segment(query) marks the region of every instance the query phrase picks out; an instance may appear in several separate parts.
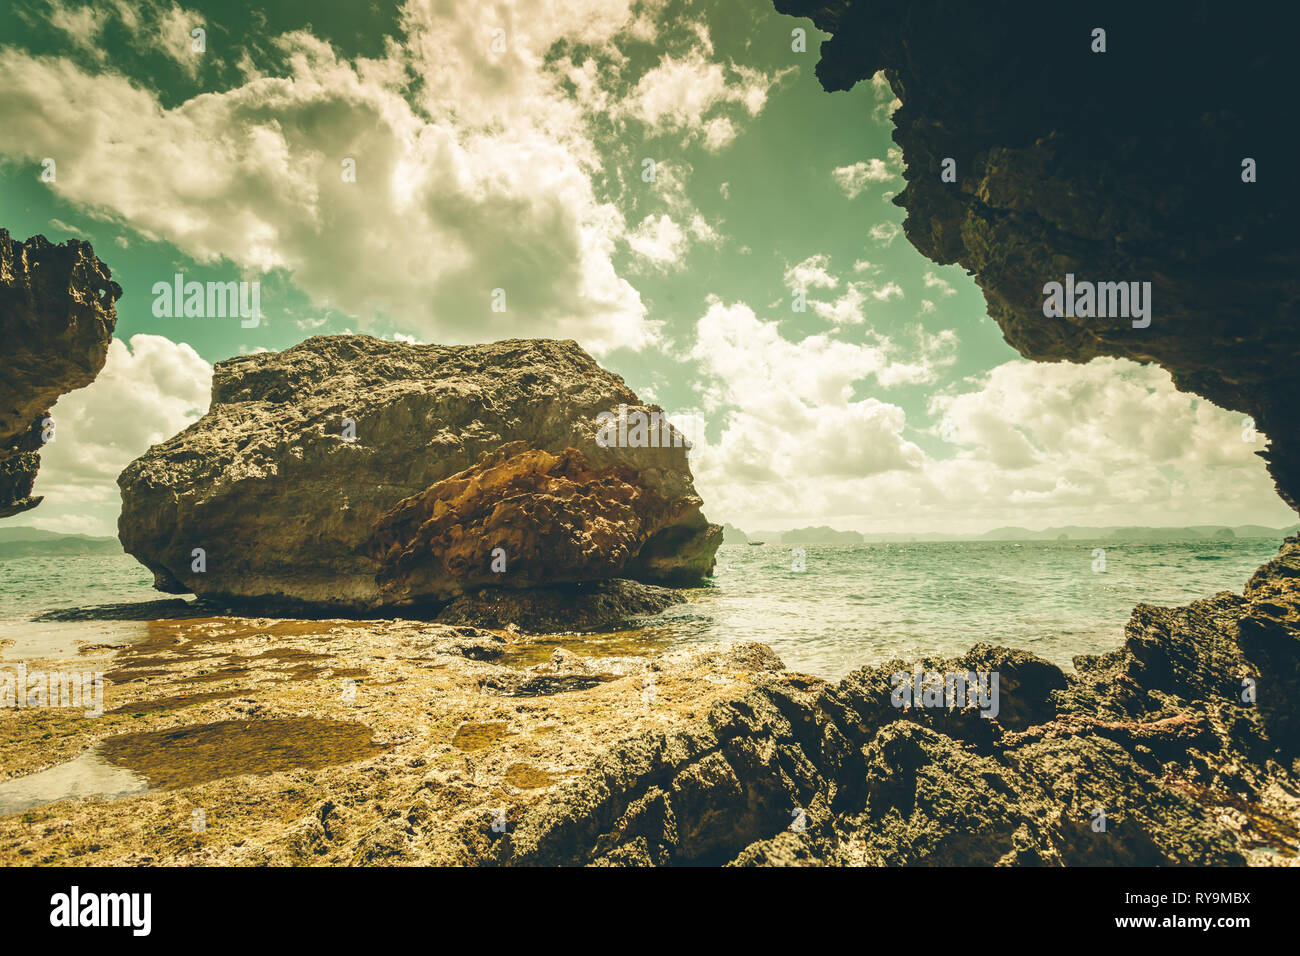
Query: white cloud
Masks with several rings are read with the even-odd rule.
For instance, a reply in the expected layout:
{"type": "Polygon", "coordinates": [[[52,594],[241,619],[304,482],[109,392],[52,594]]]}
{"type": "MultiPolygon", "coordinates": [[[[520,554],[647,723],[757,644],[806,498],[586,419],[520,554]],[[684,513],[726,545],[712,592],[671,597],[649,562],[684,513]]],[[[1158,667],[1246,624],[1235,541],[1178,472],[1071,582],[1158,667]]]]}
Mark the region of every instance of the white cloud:
{"type": "Polygon", "coordinates": [[[49,24],[62,32],[74,48],[98,61],[102,61],[107,55],[100,41],[100,36],[108,17],[107,12],[96,8],[88,4],[75,7],[64,3],[60,0],[47,0],[49,24]]]}
{"type": "Polygon", "coordinates": [[[955,294],[956,290],[952,287],[950,283],[939,277],[932,271],[927,271],[923,278],[924,284],[927,289],[936,289],[940,294],[945,296],[955,294]]]}
{"type": "Polygon", "coordinates": [[[879,71],[871,78],[871,84],[875,105],[873,109],[873,116],[877,121],[888,124],[892,122],[892,115],[902,105],[901,100],[895,97],[883,71],[879,71]]]}
{"type": "Polygon", "coordinates": [[[877,245],[889,246],[902,231],[901,226],[897,223],[885,221],[873,225],[867,234],[877,245]]]}
{"type": "Polygon", "coordinates": [[[784,274],[784,283],[789,290],[794,292],[817,288],[835,289],[840,281],[829,272],[829,256],[822,254],[816,254],[788,268],[784,274]]]}
{"type": "Polygon", "coordinates": [[[819,317],[837,327],[848,325],[862,324],[866,319],[863,306],[869,298],[879,302],[885,302],[903,296],[903,291],[897,283],[891,281],[880,285],[870,282],[850,282],[840,296],[830,302],[808,299],[808,303],[819,317]]]}
{"type": "Polygon", "coordinates": [[[763,110],[770,89],[785,73],[771,75],[732,63],[726,65],[706,58],[713,51],[710,44],[676,56],[665,52],[656,66],[643,75],[619,105],[618,114],[641,121],[650,135],[685,134],[687,140],[701,140],[706,149],[716,152],[731,142],[736,134],[734,106],[754,116],[763,110]]]}
{"type": "Polygon", "coordinates": [[[1156,366],[1100,357],[1086,364],[1007,362],[962,388],[933,398],[929,407],[935,432],[946,431],[955,455],[927,463],[927,475],[935,488],[935,504],[967,523],[1036,525],[1053,524],[1192,524],[1205,522],[1207,503],[1213,503],[1214,521],[1288,524],[1289,520],[1256,453],[1264,444],[1243,442],[1242,417],[1175,389],[1168,373],[1156,366]]]}
{"type": "Polygon", "coordinates": [[[775,322],[763,322],[744,304],[727,305],[714,298],[697,326],[697,339],[691,354],[709,384],[703,409],[724,423],[716,443],[705,442],[691,455],[698,485],[710,501],[758,493],[752,486],[761,485],[782,494],[795,493],[806,476],[873,474],[896,469],[914,470],[923,458],[919,448],[901,436],[905,416],[899,407],[873,398],[854,399],[854,383],[872,370],[885,371],[889,363],[883,349],[847,343],[819,334],[795,342],[782,337],[775,322]]]}
{"type": "Polygon", "coordinates": [[[810,300],[809,304],[817,315],[834,326],[854,325],[864,323],[866,318],[862,307],[866,299],[865,286],[861,283],[850,283],[842,294],[831,302],[810,300]]]}
{"type": "MultiPolygon", "coordinates": [[[[620,208],[598,195],[592,180],[603,164],[595,142],[593,109],[617,110],[619,119],[699,138],[711,149],[734,137],[737,121],[760,112],[775,76],[711,61],[700,48],[663,60],[635,83],[631,99],[573,97],[564,83],[585,77],[595,92],[630,79],[597,71],[593,62],[546,61],[556,44],[588,44],[617,59],[617,43],[635,34],[645,37],[647,6],[634,14],[627,0],[533,0],[490,13],[473,5],[411,0],[401,10],[403,38],[378,59],[343,60],[330,45],[302,31],[268,39],[286,65],[246,69],[243,85],[169,105],[116,71],[90,72],[68,60],[0,48],[0,112],[6,131],[0,154],[24,161],[53,155],[60,163],[55,192],[97,218],[127,226],[148,239],[169,241],[201,263],[228,261],[243,274],[284,269],[317,306],[345,312],[365,328],[398,319],[426,340],[452,343],[481,340],[485,321],[499,337],[546,334],[575,338],[598,354],[619,346],[642,349],[661,338],[636,289],[618,273],[611,259],[621,241],[633,236],[644,250],[666,254],[664,225],[650,237],[642,211],[630,229],[620,208]],[[342,181],[342,160],[356,160],[356,183],[342,181]],[[493,289],[506,290],[506,312],[492,312],[493,289]],[[493,51],[491,29],[506,30],[505,52],[493,51]]],[[[696,240],[716,240],[710,224],[668,209],[674,225],[696,240]]],[[[171,34],[193,19],[173,5],[165,8],[171,34]]]]}
{"type": "MultiPolygon", "coordinates": [[[[164,8],[159,4],[146,4],[147,15],[153,30],[146,29],[139,34],[143,41],[168,57],[192,78],[196,77],[206,58],[215,56],[214,52],[206,49],[196,52],[193,32],[196,28],[206,30],[205,18],[173,3],[164,8]]],[[[204,48],[208,44],[204,36],[204,48]]]]}
{"type": "Polygon", "coordinates": [[[118,511],[119,492],[115,480],[126,465],[159,442],[170,437],[207,411],[210,399],[212,368],[188,345],[155,335],[139,334],[131,337],[129,348],[121,339],[112,339],[104,368],[92,384],[61,397],[52,410],[56,438],[41,449],[41,464],[33,494],[45,496],[45,501],[24,518],[24,523],[51,530],[107,535],[117,534],[111,517],[118,511]]]}
{"type": "MultiPolygon", "coordinates": [[[[880,303],[903,297],[904,293],[898,282],[852,281],[846,284],[840,294],[830,301],[807,298],[805,303],[821,318],[836,327],[862,324],[867,319],[862,306],[870,299],[880,303]]],[[[830,257],[825,254],[816,254],[786,269],[783,277],[786,288],[795,293],[806,293],[818,289],[834,290],[840,288],[840,279],[830,271],[830,257]]],[[[855,272],[879,270],[870,263],[860,259],[853,267],[855,272]]]]}
{"type": "Polygon", "coordinates": [[[856,198],[871,184],[886,182],[894,178],[896,173],[889,168],[883,160],[875,158],[850,165],[832,169],[832,179],[845,193],[850,199],[856,198]]]}
{"type": "Polygon", "coordinates": [[[936,371],[954,362],[958,342],[954,331],[909,330],[906,350],[897,341],[855,346],[823,335],[792,342],[742,304],[727,306],[714,300],[699,326],[695,357],[710,380],[703,405],[713,437],[698,441],[691,463],[713,519],[755,529],[821,523],[861,530],[979,532],[1001,525],[1197,524],[1207,520],[1206,502],[1214,503],[1214,522],[1285,525],[1294,518],[1271,490],[1271,482],[1256,452],[1265,445],[1243,441],[1242,417],[1177,391],[1163,369],[1101,358],[1085,365],[1008,362],[985,375],[934,394],[918,423],[908,423],[901,407],[864,394],[872,382],[880,388],[935,381],[936,371]],[[911,437],[929,432],[931,452],[924,451],[911,437]]]}
{"type": "Polygon", "coordinates": [[[657,265],[664,266],[676,263],[684,252],[688,244],[688,239],[684,230],[666,213],[657,217],[648,215],[635,230],[628,235],[629,246],[639,255],[657,265]]]}
{"type": "MultiPolygon", "coordinates": [[[[51,218],[50,225],[56,230],[61,233],[66,233],[80,237],[88,237],[88,234],[82,230],[57,218],[51,218]]],[[[61,242],[62,238],[54,238],[54,242],[61,242]]]]}

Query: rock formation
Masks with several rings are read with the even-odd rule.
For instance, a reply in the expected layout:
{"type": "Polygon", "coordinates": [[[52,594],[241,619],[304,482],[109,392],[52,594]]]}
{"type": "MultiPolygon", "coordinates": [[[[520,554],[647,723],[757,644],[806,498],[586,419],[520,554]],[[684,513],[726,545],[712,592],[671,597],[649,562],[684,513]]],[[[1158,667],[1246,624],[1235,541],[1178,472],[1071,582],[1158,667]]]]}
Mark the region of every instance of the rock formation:
{"type": "Polygon", "coordinates": [[[203,418],[127,467],[119,479],[124,503],[118,531],[125,548],[154,572],[158,589],[241,602],[271,601],[350,609],[441,604],[480,587],[515,589],[617,578],[673,583],[695,582],[710,572],[722,532],[701,514],[683,447],[607,447],[599,440],[598,413],[644,408],[619,377],[602,369],[572,341],[518,340],[464,347],[405,345],[354,335],[312,338],[282,353],[264,353],[222,361],[215,366],[211,409],[203,418]],[[205,570],[196,571],[195,549],[201,549],[205,570]]]}
{"type": "Polygon", "coordinates": [[[1289,169],[1299,141],[1293,124],[1278,121],[1273,92],[1294,86],[1294,14],[1287,7],[1245,16],[1230,7],[1192,3],[1173,12],[1159,5],[1102,3],[1083,6],[1004,0],[978,4],[775,0],[778,11],[806,18],[833,36],[823,43],[816,74],[827,91],[846,90],[881,71],[902,105],[893,115],[908,186],[892,201],[906,209],[905,235],[922,253],[939,264],[959,263],[973,274],[1008,342],[1029,359],[1081,361],[1104,354],[1157,362],[1170,371],[1177,386],[1249,415],[1272,442],[1265,454],[1281,495],[1294,506],[1300,498],[1300,452],[1294,419],[1299,386],[1294,372],[1300,352],[1300,240],[1294,227],[1300,203],[1289,169]],[[1152,282],[1150,327],[1136,329],[1129,318],[1047,318],[1043,286],[1068,274],[1089,282],[1152,282]],[[945,159],[955,160],[956,182],[941,179],[945,159]],[[1093,52],[1097,28],[1105,30],[1106,52],[1093,52]],[[1254,160],[1256,182],[1243,182],[1246,159],[1254,160]]]}
{"type": "Polygon", "coordinates": [[[21,243],[11,238],[7,230],[0,229],[0,336],[5,357],[0,366],[0,519],[35,507],[41,499],[30,496],[39,465],[39,449],[43,443],[43,422],[59,396],[89,384],[103,367],[116,321],[114,304],[122,289],[112,280],[110,268],[96,257],[89,243],[73,239],[57,246],[38,235],[21,243]]]}
{"type": "MultiPolygon", "coordinates": [[[[494,858],[503,863],[766,864],[1234,864],[1265,861],[1261,847],[1300,845],[1300,724],[1300,540],[1292,538],[1240,595],[1224,594],[1180,608],[1137,607],[1119,652],[1075,659],[1077,677],[1020,651],[978,645],[961,659],[921,662],[925,672],[999,672],[1003,707],[991,720],[969,707],[895,707],[893,674],[913,672],[911,661],[864,668],[835,685],[770,683],[741,700],[716,703],[706,721],[685,731],[642,734],[613,748],[584,776],[526,812],[494,858]]],[[[1128,6],[1112,18],[1105,4],[1078,14],[1043,5],[886,4],[776,0],[780,11],[808,17],[831,36],[817,72],[827,90],[843,90],[881,70],[903,105],[894,115],[909,187],[894,200],[908,210],[907,236],[936,263],[960,262],[974,274],[1009,342],[1030,358],[1079,361],[1110,354],[1162,363],[1182,387],[1252,414],[1274,442],[1267,456],[1280,491],[1293,505],[1300,491],[1293,418],[1298,247],[1290,228],[1297,196],[1284,179],[1289,157],[1264,90],[1289,87],[1289,35],[1268,22],[1198,5],[1177,12],[1128,6]],[[1151,281],[1152,322],[1044,317],[1043,286],[1068,274],[1095,281],[1151,281]],[[1275,187],[1243,180],[1243,159],[1281,165],[1275,187]],[[1097,26],[1109,27],[1110,53],[1091,52],[1097,26]],[[945,159],[955,160],[956,182],[940,178],[945,159]]]]}
{"type": "Polygon", "coordinates": [[[893,673],[913,673],[914,662],[898,661],[857,671],[838,683],[778,681],[713,706],[706,721],[672,734],[648,731],[610,749],[582,776],[522,813],[517,827],[496,845],[493,860],[515,864],[1173,865],[1226,865],[1266,861],[1268,848],[1300,846],[1300,816],[1293,801],[1300,778],[1300,539],[1292,538],[1239,595],[1226,593],[1182,608],[1137,607],[1122,650],[1075,659],[1077,678],[1027,653],[980,644],[958,660],[921,662],[925,671],[1000,673],[1000,713],[986,720],[972,707],[896,707],[891,699],[893,673]],[[1258,703],[1244,689],[1258,686],[1258,703]]]}
{"type": "MultiPolygon", "coordinates": [[[[683,731],[643,734],[610,749],[585,775],[524,812],[492,857],[502,863],[971,864],[1231,864],[1262,861],[1260,847],[1300,843],[1294,796],[1300,786],[1300,541],[1293,538],[1239,595],[1224,594],[1180,608],[1137,607],[1120,651],[1076,660],[1077,677],[1022,652],[980,645],[958,660],[921,662],[924,671],[997,671],[1002,679],[1002,711],[988,720],[969,707],[894,707],[892,675],[914,669],[901,661],[858,671],[836,685],[773,681],[740,700],[715,703],[706,721],[683,731]]],[[[1293,505],[1300,496],[1300,458],[1293,421],[1299,246],[1291,227],[1299,195],[1288,183],[1291,128],[1277,122],[1267,90],[1290,88],[1290,32],[1269,21],[1199,4],[1179,11],[1103,4],[1080,12],[1018,2],[893,4],[775,0],[779,11],[807,17],[829,34],[817,73],[827,90],[844,90],[881,70],[903,105],[894,116],[909,185],[894,201],[908,210],[907,238],[938,264],[961,263],[974,275],[1008,341],[1030,359],[1079,361],[1110,354],[1163,364],[1181,387],[1250,414],[1273,441],[1266,455],[1280,492],[1293,505]],[[1131,315],[1077,318],[1044,315],[1044,286],[1069,274],[1094,282],[1151,282],[1151,323],[1131,315]],[[1095,46],[1097,27],[1107,31],[1105,53],[1095,46]],[[1271,182],[1250,174],[1275,166],[1271,182]],[[957,179],[940,177],[948,159],[957,179]]]]}
{"type": "Polygon", "coordinates": [[[686,601],[680,592],[674,589],[623,579],[612,579],[585,583],[520,590],[489,587],[458,597],[440,611],[436,620],[451,624],[471,624],[483,627],[504,629],[513,626],[523,632],[542,634],[600,631],[634,626],[638,619],[656,614],[686,601]]]}

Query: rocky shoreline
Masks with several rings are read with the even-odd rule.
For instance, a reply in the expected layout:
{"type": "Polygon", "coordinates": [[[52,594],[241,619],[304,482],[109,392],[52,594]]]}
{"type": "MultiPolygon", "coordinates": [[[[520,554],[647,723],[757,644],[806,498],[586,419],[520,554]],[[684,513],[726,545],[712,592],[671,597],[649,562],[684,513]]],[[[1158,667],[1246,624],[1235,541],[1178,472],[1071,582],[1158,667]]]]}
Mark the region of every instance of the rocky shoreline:
{"type": "MultiPolygon", "coordinates": [[[[120,539],[166,593],[195,593],[207,602],[76,610],[51,619],[115,625],[69,658],[26,659],[28,667],[106,672],[103,716],[47,706],[0,713],[0,865],[1295,865],[1300,858],[1300,539],[1292,538],[1243,588],[1174,608],[1137,606],[1116,651],[1076,658],[1071,674],[1027,652],[979,643],[959,658],[876,663],[833,683],[790,671],[761,643],[666,646],[627,624],[690,599],[665,585],[696,585],[709,575],[723,530],[705,518],[681,444],[611,448],[600,436],[599,415],[654,411],[572,341],[520,340],[447,348],[340,334],[217,363],[210,412],[123,471],[120,539]],[[974,674],[997,678],[997,708],[924,696],[897,705],[897,676],[974,674]],[[89,779],[114,799],[68,799],[89,779]],[[276,608],[311,609],[312,620],[273,613],[276,608]]],[[[1244,414],[1271,439],[1263,455],[1285,501],[1300,500],[1300,454],[1295,443],[1296,195],[1283,174],[1242,175],[1257,157],[1289,157],[1290,132],[1266,96],[1240,97],[1211,66],[1236,63],[1251,90],[1287,89],[1294,55],[1249,17],[1131,8],[1113,54],[1092,56],[1085,41],[1094,15],[1005,1],[978,8],[922,0],[909,6],[778,0],[778,11],[808,17],[827,34],[817,74],[828,91],[882,76],[901,104],[894,116],[908,186],[898,195],[908,239],[934,263],[963,265],[984,291],[989,313],[1021,355],[1045,362],[1119,356],[1168,368],[1177,385],[1244,414]],[[1044,282],[1074,278],[1145,283],[1148,322],[1043,309],[1044,282]]],[[[58,395],[89,382],[103,365],[120,289],[86,243],[14,242],[0,229],[0,330],[15,354],[0,373],[0,517],[31,508],[42,417],[58,395]]]]}
{"type": "Polygon", "coordinates": [[[145,622],[145,639],[83,651],[108,669],[105,716],[91,720],[59,710],[27,711],[8,721],[0,799],[13,781],[91,753],[142,776],[150,789],[118,800],[63,801],[0,817],[0,863],[240,864],[1237,865],[1295,865],[1300,847],[1300,736],[1296,734],[1300,611],[1300,539],[1291,539],[1239,594],[1225,593],[1179,608],[1138,607],[1116,652],[1077,659],[1073,675],[1023,652],[979,644],[958,660],[896,661],[861,669],[836,683],[788,672],[767,647],[748,643],[669,648],[640,642],[650,631],[558,637],[426,622],[203,617],[145,622]],[[968,708],[894,707],[891,674],[922,670],[997,672],[1001,706],[994,720],[968,708]]]}

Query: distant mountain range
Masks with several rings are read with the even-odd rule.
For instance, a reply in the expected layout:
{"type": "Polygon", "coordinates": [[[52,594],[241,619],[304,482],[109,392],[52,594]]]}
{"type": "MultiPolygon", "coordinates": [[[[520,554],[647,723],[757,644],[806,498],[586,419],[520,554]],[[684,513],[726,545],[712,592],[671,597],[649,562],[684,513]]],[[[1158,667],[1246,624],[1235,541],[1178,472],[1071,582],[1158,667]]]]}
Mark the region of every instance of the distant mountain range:
{"type": "Polygon", "coordinates": [[[730,525],[724,525],[724,544],[742,544],[750,540],[789,546],[958,541],[1132,541],[1137,542],[1233,540],[1243,538],[1269,538],[1278,540],[1300,532],[1300,524],[1280,528],[1252,525],[1231,526],[1209,525],[1173,527],[1103,526],[1065,526],[1034,530],[1013,526],[997,528],[981,534],[923,533],[882,533],[868,534],[852,531],[840,531],[824,526],[802,528],[784,532],[766,531],[747,533],[730,525]]]}
{"type": "MultiPolygon", "coordinates": [[[[1205,541],[1262,538],[1279,539],[1300,532],[1300,524],[1277,529],[1258,525],[1225,526],[1205,525],[1182,527],[1149,527],[1115,526],[1098,527],[1066,526],[1035,530],[1012,526],[997,528],[978,535],[888,533],[866,534],[854,531],[840,531],[827,526],[807,527],[783,532],[773,531],[745,532],[730,524],[724,524],[724,544],[745,545],[751,542],[792,546],[958,541],[1205,541]]],[[[34,556],[79,555],[123,553],[118,538],[65,534],[22,526],[0,527],[0,559],[34,556]]]]}
{"type": "Polygon", "coordinates": [[[62,556],[122,553],[122,547],[117,538],[62,534],[24,526],[2,526],[0,530],[0,559],[23,557],[48,556],[62,556]]]}

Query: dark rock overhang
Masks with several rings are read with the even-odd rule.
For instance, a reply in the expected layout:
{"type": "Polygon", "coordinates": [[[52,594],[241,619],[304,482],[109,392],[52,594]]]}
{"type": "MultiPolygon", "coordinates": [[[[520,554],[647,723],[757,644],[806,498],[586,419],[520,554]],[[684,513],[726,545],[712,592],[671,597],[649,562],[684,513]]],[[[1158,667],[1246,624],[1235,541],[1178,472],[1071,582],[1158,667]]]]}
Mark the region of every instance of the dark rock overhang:
{"type": "Polygon", "coordinates": [[[1295,226],[1300,197],[1292,169],[1298,139],[1290,113],[1296,82],[1294,6],[1244,9],[1224,4],[1048,4],[1019,2],[961,3],[930,0],[902,3],[775,0],[779,12],[807,18],[833,36],[822,44],[817,76],[827,91],[846,90],[882,70],[902,105],[894,114],[894,139],[903,150],[907,186],[893,201],[907,210],[905,234],[918,250],[938,264],[959,263],[973,274],[1008,342],[1031,360],[1082,362],[1103,355],[1160,363],[1179,387],[1251,416],[1272,442],[1263,452],[1281,495],[1293,508],[1300,499],[1300,447],[1296,440],[1297,381],[1294,370],[1300,345],[1300,247],[1295,226]],[[1128,318],[1045,317],[1043,286],[1069,275],[1092,282],[1151,282],[1150,326],[1137,329],[1128,318]],[[955,160],[956,182],[940,178],[945,158],[955,160]],[[1094,29],[1105,29],[1106,52],[1094,52],[1094,29]],[[1256,182],[1242,180],[1246,159],[1254,160],[1256,182]]]}

